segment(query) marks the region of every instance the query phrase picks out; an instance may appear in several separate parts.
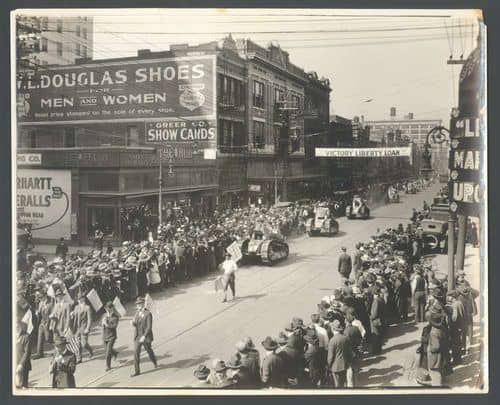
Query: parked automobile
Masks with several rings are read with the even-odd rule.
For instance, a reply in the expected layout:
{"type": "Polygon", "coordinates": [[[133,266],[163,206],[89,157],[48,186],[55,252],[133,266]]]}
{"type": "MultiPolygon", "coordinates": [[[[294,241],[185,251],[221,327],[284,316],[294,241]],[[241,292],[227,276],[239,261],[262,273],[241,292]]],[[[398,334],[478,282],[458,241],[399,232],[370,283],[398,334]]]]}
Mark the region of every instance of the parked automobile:
{"type": "Polygon", "coordinates": [[[420,222],[424,253],[446,253],[448,248],[448,241],[447,237],[448,223],[445,221],[433,218],[424,219],[420,222]]]}

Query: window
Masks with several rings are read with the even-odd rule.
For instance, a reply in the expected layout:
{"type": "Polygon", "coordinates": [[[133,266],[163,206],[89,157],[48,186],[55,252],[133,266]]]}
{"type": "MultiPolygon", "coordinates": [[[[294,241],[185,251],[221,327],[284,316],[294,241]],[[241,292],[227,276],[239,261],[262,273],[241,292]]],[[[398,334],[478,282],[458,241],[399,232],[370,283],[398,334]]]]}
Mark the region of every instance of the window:
{"type": "Polygon", "coordinates": [[[274,102],[277,103],[283,101],[284,101],[284,92],[282,89],[276,88],[275,87],[274,96],[274,102]]]}
{"type": "Polygon", "coordinates": [[[118,191],[119,187],[119,178],[118,174],[114,173],[105,173],[99,172],[101,173],[89,173],[87,179],[88,191],[118,191]]]}
{"type": "Polygon", "coordinates": [[[103,235],[112,235],[114,231],[114,218],[116,209],[112,207],[89,207],[87,215],[88,215],[88,236],[93,237],[97,228],[105,234],[103,235]]]}
{"type": "Polygon", "coordinates": [[[47,38],[41,38],[41,51],[43,52],[47,52],[48,50],[48,42],[47,38]]]}
{"type": "Polygon", "coordinates": [[[75,53],[77,56],[81,56],[81,48],[80,44],[77,43],[76,46],[75,53]]]}
{"type": "Polygon", "coordinates": [[[259,149],[264,149],[265,143],[264,124],[265,123],[257,121],[253,121],[254,127],[254,137],[253,144],[254,148],[259,149]]]}
{"type": "Polygon", "coordinates": [[[63,44],[60,42],[58,42],[56,43],[57,47],[57,54],[58,56],[62,56],[63,52],[63,44]]]}
{"type": "Polygon", "coordinates": [[[138,128],[135,126],[128,126],[127,129],[126,146],[139,146],[139,135],[138,128]]]}
{"type": "Polygon", "coordinates": [[[82,31],[82,35],[83,39],[87,39],[87,28],[85,27],[83,27],[82,31]]]}
{"type": "Polygon", "coordinates": [[[242,82],[236,79],[222,75],[219,75],[220,95],[220,100],[222,104],[234,106],[240,106],[242,103],[242,82]]]}
{"type": "Polygon", "coordinates": [[[300,97],[296,96],[297,95],[292,95],[291,98],[292,103],[292,107],[295,108],[299,109],[301,108],[300,97]]]}
{"type": "Polygon", "coordinates": [[[56,25],[57,23],[57,27],[56,29],[58,33],[62,33],[63,28],[63,24],[62,19],[58,19],[56,25]]]}
{"type": "Polygon", "coordinates": [[[273,139],[274,143],[275,151],[278,151],[279,149],[280,138],[281,132],[281,126],[277,125],[274,125],[273,128],[273,139]]]}
{"type": "Polygon", "coordinates": [[[260,108],[264,108],[264,84],[255,80],[254,79],[253,86],[253,105],[256,107],[260,108]]]}
{"type": "Polygon", "coordinates": [[[76,145],[75,128],[66,128],[64,129],[64,133],[63,146],[66,147],[75,147],[76,145]]]}
{"type": "Polygon", "coordinates": [[[76,36],[80,37],[81,35],[81,27],[80,25],[76,25],[76,36]]]}
{"type": "Polygon", "coordinates": [[[82,44],[81,51],[81,56],[85,58],[87,57],[87,47],[83,45],[82,44]]]}

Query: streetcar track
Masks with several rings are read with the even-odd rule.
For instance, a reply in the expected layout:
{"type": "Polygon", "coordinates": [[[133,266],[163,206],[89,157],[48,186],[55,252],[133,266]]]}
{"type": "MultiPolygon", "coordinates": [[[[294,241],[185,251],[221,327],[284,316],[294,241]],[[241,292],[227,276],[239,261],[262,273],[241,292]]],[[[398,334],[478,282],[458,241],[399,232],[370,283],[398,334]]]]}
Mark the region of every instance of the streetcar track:
{"type": "MultiPolygon", "coordinates": [[[[229,311],[241,303],[245,303],[249,304],[249,301],[238,300],[213,313],[178,333],[163,340],[157,344],[155,344],[155,348],[160,348],[204,324],[229,311]]],[[[253,289],[248,295],[252,296],[258,292],[263,293],[269,292],[271,287],[281,282],[290,281],[290,278],[304,268],[301,259],[301,254],[294,255],[299,261],[291,264],[291,270],[283,274],[281,274],[268,283],[253,289]]],[[[328,243],[326,247],[314,255],[323,256],[342,244],[349,244],[356,240],[364,230],[359,232],[354,232],[350,234],[344,234],[342,238],[329,238],[328,241],[334,243],[328,243]]],[[[335,270],[333,264],[331,268],[325,267],[307,281],[303,283],[286,295],[281,296],[281,301],[289,300],[289,296],[311,284],[315,280],[322,276],[327,272],[335,270]]],[[[131,365],[134,361],[129,361],[100,375],[89,382],[85,386],[90,386],[101,380],[105,377],[113,373],[131,365]]],[[[302,235],[290,241],[288,245],[296,245],[309,237],[302,235]]],[[[177,314],[185,307],[181,304],[169,311],[167,317],[177,314]]],[[[261,316],[257,314],[250,319],[242,320],[241,324],[248,324],[261,316]]],[[[375,218],[390,219],[399,219],[408,220],[408,218],[388,216],[378,216],[375,218]]],[[[347,225],[350,221],[345,218],[338,218],[340,224],[347,225]]],[[[246,273],[254,270],[255,265],[242,269],[246,273]]],[[[184,371],[184,369],[172,369],[171,375],[184,371]]],[[[389,206],[383,205],[373,209],[374,212],[389,206]]],[[[173,292],[172,296],[158,301],[162,302],[178,295],[173,292]]],[[[166,321],[168,318],[163,317],[159,314],[158,321],[166,321]]],[[[148,356],[144,352],[140,359],[143,360],[148,356]]],[[[320,248],[320,243],[312,245],[320,248]]],[[[202,289],[204,283],[201,283],[200,288],[202,289]]],[[[227,337],[224,341],[232,338],[227,337]]],[[[206,280],[206,284],[211,280],[206,280]]]]}

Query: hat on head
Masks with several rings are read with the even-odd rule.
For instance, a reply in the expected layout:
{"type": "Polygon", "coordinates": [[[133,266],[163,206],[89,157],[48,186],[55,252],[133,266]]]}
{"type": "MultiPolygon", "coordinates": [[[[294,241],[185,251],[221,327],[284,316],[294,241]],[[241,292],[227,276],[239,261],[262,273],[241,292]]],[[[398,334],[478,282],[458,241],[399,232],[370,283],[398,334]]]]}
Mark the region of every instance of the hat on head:
{"type": "Polygon", "coordinates": [[[338,319],[334,319],[331,324],[331,329],[335,331],[341,332],[345,329],[344,328],[341,323],[338,319]]]}
{"type": "Polygon", "coordinates": [[[145,298],[143,297],[138,297],[136,300],[136,304],[144,304],[145,302],[145,298]]]}
{"type": "Polygon", "coordinates": [[[305,328],[305,326],[302,318],[294,317],[292,321],[292,325],[294,330],[301,328],[301,329],[305,328]]]}
{"type": "Polygon", "coordinates": [[[243,353],[247,352],[248,350],[246,343],[242,340],[241,340],[237,342],[235,346],[237,351],[243,353]]]}
{"type": "Polygon", "coordinates": [[[316,313],[315,313],[311,315],[311,321],[314,323],[319,323],[320,319],[320,315],[316,313]]]}
{"type": "Polygon", "coordinates": [[[277,343],[281,346],[283,346],[287,344],[288,340],[288,336],[285,332],[281,331],[278,336],[277,341],[277,343]]]}
{"type": "Polygon", "coordinates": [[[243,341],[248,349],[255,349],[255,346],[251,337],[245,337],[243,340],[243,341]]]}
{"type": "Polygon", "coordinates": [[[237,352],[232,355],[227,364],[228,367],[232,369],[240,369],[242,366],[240,353],[237,352]]]}
{"type": "Polygon", "coordinates": [[[210,374],[210,369],[203,364],[202,364],[198,366],[198,368],[194,371],[194,375],[197,379],[201,380],[205,380],[210,374]]]}
{"type": "Polygon", "coordinates": [[[272,337],[268,336],[267,336],[264,341],[261,342],[263,347],[267,350],[271,350],[269,351],[275,350],[278,348],[278,344],[277,343],[272,337]]]}
{"type": "Polygon", "coordinates": [[[227,367],[224,361],[218,359],[214,361],[213,366],[215,372],[222,372],[226,370],[227,368],[227,367]]]}
{"type": "Polygon", "coordinates": [[[60,296],[64,296],[65,295],[63,291],[59,288],[55,291],[55,295],[56,297],[60,296]]]}

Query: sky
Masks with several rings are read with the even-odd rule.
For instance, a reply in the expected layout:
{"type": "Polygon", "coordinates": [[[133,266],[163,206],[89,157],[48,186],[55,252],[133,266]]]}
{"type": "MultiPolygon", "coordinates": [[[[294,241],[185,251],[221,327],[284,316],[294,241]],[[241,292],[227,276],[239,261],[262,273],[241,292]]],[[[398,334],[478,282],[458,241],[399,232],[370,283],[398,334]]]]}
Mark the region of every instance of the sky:
{"type": "Polygon", "coordinates": [[[362,115],[368,120],[389,119],[390,107],[395,106],[399,117],[413,111],[415,119],[442,119],[444,125],[449,124],[449,112],[457,103],[458,78],[461,66],[446,64],[450,55],[457,59],[462,55],[464,60],[476,44],[478,15],[475,11],[451,10],[376,10],[266,9],[104,9],[86,14],[94,16],[94,59],[136,55],[138,49],[167,50],[170,44],[187,43],[192,45],[220,39],[231,32],[235,39],[248,38],[266,47],[271,41],[290,53],[290,61],[307,71],[315,70],[319,75],[330,79],[332,90],[329,112],[349,118],[362,115]]]}

